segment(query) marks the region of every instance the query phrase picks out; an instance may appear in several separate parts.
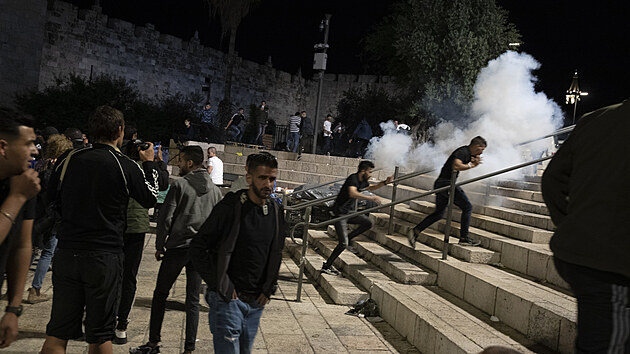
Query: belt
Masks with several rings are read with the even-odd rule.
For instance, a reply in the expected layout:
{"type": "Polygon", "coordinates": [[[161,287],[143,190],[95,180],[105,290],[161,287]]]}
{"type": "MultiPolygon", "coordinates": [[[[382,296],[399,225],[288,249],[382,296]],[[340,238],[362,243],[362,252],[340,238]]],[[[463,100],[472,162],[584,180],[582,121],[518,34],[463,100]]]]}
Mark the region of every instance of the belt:
{"type": "Polygon", "coordinates": [[[243,302],[252,304],[257,302],[257,297],[258,299],[259,294],[239,293],[237,293],[238,298],[243,302]]]}

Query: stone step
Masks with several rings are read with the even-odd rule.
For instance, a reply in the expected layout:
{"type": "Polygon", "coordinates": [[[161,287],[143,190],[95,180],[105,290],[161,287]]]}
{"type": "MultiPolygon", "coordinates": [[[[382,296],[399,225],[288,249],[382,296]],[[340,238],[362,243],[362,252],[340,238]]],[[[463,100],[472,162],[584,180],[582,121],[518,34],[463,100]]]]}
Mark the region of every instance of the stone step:
{"type": "Polygon", "coordinates": [[[377,283],[372,287],[371,297],[379,306],[381,317],[418,349],[423,353],[478,353],[488,346],[497,345],[514,349],[521,353],[533,353],[529,349],[441,297],[423,286],[398,284],[391,283],[377,283]]]}
{"type": "MultiPolygon", "coordinates": [[[[308,249],[305,259],[305,273],[309,274],[311,278],[317,282],[336,304],[354,304],[360,300],[364,300],[368,298],[368,294],[364,291],[360,289],[353,283],[349,279],[326,274],[320,272],[321,267],[325,259],[311,249],[308,249]]],[[[287,248],[291,253],[293,258],[299,265],[303,246],[292,243],[288,238],[285,244],[287,248]]]]}
{"type": "Polygon", "coordinates": [[[387,235],[385,230],[377,225],[365,233],[371,238],[405,256],[438,273],[438,286],[459,298],[490,315],[497,316],[499,320],[533,340],[563,354],[572,352],[576,333],[577,305],[574,298],[534,282],[485,264],[477,264],[464,262],[452,257],[445,261],[440,259],[440,252],[432,249],[425,252],[427,246],[413,249],[408,245],[405,235],[387,235]]]}
{"type": "MultiPolygon", "coordinates": [[[[471,238],[481,241],[481,247],[497,252],[500,256],[499,263],[503,266],[507,268],[534,278],[544,283],[548,283],[562,288],[566,290],[570,290],[569,285],[558,275],[553,259],[553,255],[548,244],[538,244],[517,240],[473,227],[469,228],[469,234],[471,238]]],[[[427,215],[402,205],[397,205],[395,213],[396,223],[401,224],[400,228],[404,231],[404,226],[403,221],[408,221],[415,225],[422,221],[427,215]]],[[[442,219],[429,228],[439,231],[443,234],[446,220],[442,219]]],[[[454,221],[451,224],[452,232],[458,236],[460,226],[458,222],[454,221]]]]}
{"type": "MultiPolygon", "coordinates": [[[[409,262],[403,259],[399,256],[384,248],[374,241],[353,239],[350,245],[355,248],[359,255],[365,260],[375,265],[389,276],[402,283],[407,284],[415,284],[434,285],[436,282],[436,274],[432,272],[428,272],[409,262]]],[[[336,237],[334,226],[330,225],[327,230],[328,234],[336,237]]],[[[337,243],[335,240],[333,248],[337,243]]]]}
{"type": "MultiPolygon", "coordinates": [[[[467,262],[476,263],[495,264],[499,263],[501,257],[499,253],[494,251],[479,247],[472,247],[462,246],[458,244],[459,238],[449,237],[449,248],[448,253],[452,256],[463,260],[467,262]]],[[[431,229],[427,229],[418,236],[417,243],[422,243],[437,250],[442,251],[444,244],[444,234],[431,229]]],[[[415,224],[399,219],[395,219],[394,231],[404,235],[411,231],[415,224]]],[[[371,215],[377,220],[376,224],[388,229],[389,219],[389,215],[382,213],[372,213],[371,215]]]]}
{"type": "Polygon", "coordinates": [[[525,181],[505,180],[500,180],[497,182],[497,186],[502,187],[523,190],[541,192],[541,183],[534,183],[525,181]]]}
{"type": "Polygon", "coordinates": [[[490,186],[490,194],[514,198],[527,200],[537,202],[544,203],[541,192],[522,190],[504,187],[494,186],[490,186]]]}
{"type": "Polygon", "coordinates": [[[502,197],[501,202],[501,206],[512,209],[526,212],[534,214],[544,215],[548,216],[549,212],[545,203],[543,202],[538,202],[527,200],[515,198],[507,197],[502,197]]]}
{"type": "MultiPolygon", "coordinates": [[[[490,216],[473,213],[471,216],[470,226],[479,228],[488,231],[496,233],[516,239],[534,243],[543,243],[548,244],[553,233],[552,231],[546,230],[501,219],[490,216]]],[[[419,211],[425,214],[431,214],[435,207],[433,203],[425,201],[412,201],[410,204],[411,209],[419,211]]],[[[453,216],[453,220],[460,220],[461,213],[458,208],[454,208],[453,216]]]]}
{"type": "Polygon", "coordinates": [[[542,181],[542,177],[540,176],[524,176],[524,180],[527,182],[534,183],[541,183],[542,181]]]}
{"type": "Polygon", "coordinates": [[[482,214],[504,220],[551,231],[555,231],[555,225],[549,216],[536,213],[532,213],[520,210],[516,210],[505,206],[485,206],[483,209],[482,214]]]}
{"type": "MultiPolygon", "coordinates": [[[[303,153],[300,158],[299,162],[312,163],[326,164],[340,166],[352,167],[356,169],[361,159],[344,157],[334,156],[318,155],[303,153]]],[[[240,154],[245,157],[253,153],[264,151],[271,153],[279,160],[293,161],[298,162],[298,158],[298,154],[293,152],[270,150],[262,150],[258,149],[232,145],[226,145],[224,151],[225,154],[240,154]]]]}

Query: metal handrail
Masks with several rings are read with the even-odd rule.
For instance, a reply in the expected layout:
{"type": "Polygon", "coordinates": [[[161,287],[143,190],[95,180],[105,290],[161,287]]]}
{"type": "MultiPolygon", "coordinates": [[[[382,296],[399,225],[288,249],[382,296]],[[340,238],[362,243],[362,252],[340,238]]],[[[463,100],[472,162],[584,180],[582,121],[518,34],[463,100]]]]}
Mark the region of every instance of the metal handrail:
{"type": "MultiPolygon", "coordinates": [[[[338,179],[329,182],[321,183],[317,185],[310,187],[306,189],[303,189],[286,194],[285,196],[290,196],[297,193],[303,192],[322,187],[328,185],[345,181],[347,179],[347,175],[346,177],[342,177],[338,179]]],[[[380,168],[372,170],[372,172],[376,172],[382,170],[382,168],[380,168]]]]}
{"type": "MultiPolygon", "coordinates": [[[[318,223],[310,224],[310,212],[313,204],[307,208],[306,214],[307,216],[306,221],[298,223],[293,227],[304,225],[302,244],[302,257],[300,263],[300,269],[298,279],[298,285],[297,302],[301,301],[301,291],[303,279],[303,273],[306,253],[308,242],[308,230],[310,226],[315,227],[321,227],[336,223],[336,222],[382,209],[392,207],[398,204],[404,203],[430,195],[448,190],[452,188],[458,187],[496,176],[508,172],[542,162],[550,159],[554,156],[549,156],[519,164],[457,183],[452,183],[456,180],[453,178],[450,185],[428,191],[415,196],[406,198],[388,203],[365,209],[364,210],[341,216],[318,223]]],[[[449,246],[447,237],[444,245],[445,249],[449,246]]]]}

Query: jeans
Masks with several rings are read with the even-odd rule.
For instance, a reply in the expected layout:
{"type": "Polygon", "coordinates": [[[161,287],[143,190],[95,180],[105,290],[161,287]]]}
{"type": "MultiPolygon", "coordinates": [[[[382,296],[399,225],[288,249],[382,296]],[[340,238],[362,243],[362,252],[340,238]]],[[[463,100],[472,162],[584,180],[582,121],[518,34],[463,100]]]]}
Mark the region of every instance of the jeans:
{"type": "Polygon", "coordinates": [[[231,300],[227,303],[214,291],[208,291],[206,297],[209,307],[209,324],[210,330],[213,335],[214,353],[230,354],[231,353],[250,353],[252,348],[264,307],[259,307],[259,305],[247,303],[239,299],[231,300]]]}
{"type": "Polygon", "coordinates": [[[32,283],[32,288],[41,289],[44,279],[48,270],[57,246],[58,241],[56,237],[53,235],[42,250],[34,275],[32,283]]]}
{"type": "Polygon", "coordinates": [[[135,298],[137,282],[137,275],[142,256],[145,237],[145,233],[135,233],[127,234],[124,234],[124,245],[123,250],[124,254],[122,288],[121,296],[117,316],[120,327],[118,329],[125,329],[129,314],[135,298]]]}
{"type": "Polygon", "coordinates": [[[254,138],[253,144],[262,145],[263,145],[263,137],[267,125],[259,123],[258,126],[258,132],[255,139],[254,138]]]}
{"type": "Polygon", "coordinates": [[[577,324],[576,353],[630,353],[630,298],[629,293],[630,279],[619,275],[565,262],[555,257],[554,261],[559,275],[569,284],[577,300],[578,305],[577,324]]]}
{"type": "Polygon", "coordinates": [[[153,295],[151,309],[149,341],[153,343],[161,342],[161,329],[165,312],[166,300],[174,283],[184,267],[186,267],[186,292],[185,307],[186,315],[185,350],[194,350],[197,333],[199,314],[199,295],[201,287],[201,277],[194,269],[188,254],[188,248],[175,248],[166,251],[160,265],[155,289],[153,295]]]}
{"type": "Polygon", "coordinates": [[[287,147],[290,152],[297,152],[299,141],[300,141],[300,137],[299,132],[290,132],[288,133],[287,142],[287,147]]]}
{"type": "MultiPolygon", "coordinates": [[[[455,188],[454,204],[461,209],[460,232],[460,240],[468,239],[470,221],[472,210],[472,206],[463,190],[459,187],[455,188]]],[[[426,217],[424,220],[414,227],[415,232],[421,232],[434,223],[442,218],[448,205],[449,194],[448,191],[438,192],[436,196],[436,207],[434,212],[426,217]]],[[[434,184],[435,189],[450,185],[450,180],[438,178],[434,184]]]]}
{"type": "Polygon", "coordinates": [[[303,134],[300,138],[298,146],[298,153],[312,153],[312,145],[313,135],[307,135],[303,134]]]}
{"type": "Polygon", "coordinates": [[[331,153],[333,144],[332,137],[333,136],[324,136],[323,139],[323,148],[322,153],[325,155],[329,153],[331,153]]]}
{"type": "Polygon", "coordinates": [[[334,224],[339,243],[333,251],[323,267],[326,268],[330,268],[338,257],[349,244],[349,240],[350,240],[368,230],[372,227],[372,223],[367,215],[360,215],[340,221],[334,224]],[[347,232],[347,224],[354,224],[360,225],[349,234],[347,232]]]}
{"type": "Polygon", "coordinates": [[[241,141],[244,131],[244,129],[237,125],[232,124],[228,129],[228,136],[232,141],[239,142],[241,141]]]}

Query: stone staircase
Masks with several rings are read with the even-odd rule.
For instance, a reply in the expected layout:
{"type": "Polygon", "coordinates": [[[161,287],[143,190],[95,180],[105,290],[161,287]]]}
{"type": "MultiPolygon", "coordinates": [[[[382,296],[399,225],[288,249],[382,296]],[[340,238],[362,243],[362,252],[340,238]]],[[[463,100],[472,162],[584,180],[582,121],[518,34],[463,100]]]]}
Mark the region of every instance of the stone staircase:
{"type": "MultiPolygon", "coordinates": [[[[325,230],[310,230],[308,235],[310,244],[305,261],[306,274],[336,303],[349,304],[370,297],[379,305],[381,317],[423,353],[478,353],[486,346],[499,345],[513,348],[521,352],[572,353],[576,330],[577,305],[566,284],[557,273],[548,244],[554,228],[540,194],[540,177],[525,177],[523,181],[503,180],[476,183],[464,187],[474,206],[469,236],[481,241],[481,247],[462,247],[458,243],[460,211],[455,207],[448,248],[449,260],[442,260],[445,220],[439,221],[423,232],[414,248],[410,247],[405,234],[435,208],[433,195],[395,206],[393,234],[388,234],[389,208],[370,214],[375,227],[350,242],[354,252],[344,251],[334,264],[343,276],[332,276],[318,272],[322,264],[337,244],[334,227],[330,226],[325,230]]],[[[356,171],[359,159],[303,154],[298,162],[294,153],[269,151],[279,159],[279,187],[294,188],[305,183],[316,184],[342,179],[356,171]]],[[[224,162],[224,172],[243,175],[246,156],[257,150],[227,145],[218,155],[224,162]]],[[[397,199],[412,197],[431,189],[435,177],[422,175],[405,181],[397,189],[397,199]]],[[[287,247],[298,263],[301,256],[301,246],[289,243],[287,247]]],[[[388,202],[391,197],[392,187],[387,186],[374,192],[388,202]]],[[[388,176],[384,170],[372,174],[377,181],[388,176]]],[[[460,181],[466,180],[466,173],[461,173],[460,181]]]]}

